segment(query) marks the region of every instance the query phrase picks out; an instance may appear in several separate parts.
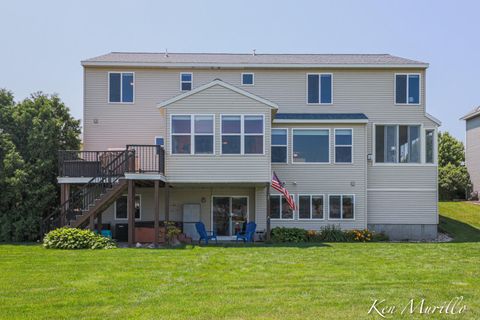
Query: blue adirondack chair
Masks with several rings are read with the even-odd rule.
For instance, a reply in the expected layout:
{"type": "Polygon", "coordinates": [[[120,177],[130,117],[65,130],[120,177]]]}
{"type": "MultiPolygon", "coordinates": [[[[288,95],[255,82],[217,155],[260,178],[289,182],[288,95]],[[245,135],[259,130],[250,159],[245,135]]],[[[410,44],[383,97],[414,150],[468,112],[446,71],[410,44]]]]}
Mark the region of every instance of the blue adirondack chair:
{"type": "Polygon", "coordinates": [[[199,243],[201,243],[202,238],[205,242],[207,245],[209,240],[215,240],[217,244],[218,243],[217,238],[215,231],[207,231],[203,222],[196,222],[195,225],[197,231],[200,237],[199,239],[199,243]]]}
{"type": "Polygon", "coordinates": [[[248,223],[247,223],[246,227],[245,232],[241,232],[237,233],[236,237],[236,241],[237,241],[241,239],[245,242],[254,242],[254,237],[256,229],[256,223],[252,221],[248,223]]]}

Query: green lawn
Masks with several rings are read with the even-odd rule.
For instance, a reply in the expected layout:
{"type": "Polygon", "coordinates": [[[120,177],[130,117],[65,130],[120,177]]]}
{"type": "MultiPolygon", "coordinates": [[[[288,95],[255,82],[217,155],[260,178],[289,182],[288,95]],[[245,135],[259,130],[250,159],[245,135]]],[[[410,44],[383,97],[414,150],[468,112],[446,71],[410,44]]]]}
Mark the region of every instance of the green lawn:
{"type": "MultiPolygon", "coordinates": [[[[315,319],[382,319],[378,316],[366,314],[374,299],[385,299],[391,304],[402,308],[411,298],[426,299],[427,304],[439,304],[462,295],[469,310],[461,315],[435,316],[394,316],[389,319],[480,319],[480,242],[476,242],[479,230],[468,243],[468,237],[456,243],[330,243],[312,246],[274,246],[234,247],[212,246],[165,250],[137,249],[120,249],[100,251],[72,251],[46,250],[37,245],[0,245],[0,318],[9,319],[80,319],[315,319]]],[[[448,232],[461,233],[460,227],[471,228],[465,222],[479,226],[478,214],[457,214],[466,211],[452,204],[442,203],[441,210],[443,215],[466,220],[448,232]]]]}
{"type": "Polygon", "coordinates": [[[476,205],[468,202],[439,202],[440,218],[440,229],[447,232],[449,234],[454,237],[454,241],[459,242],[463,242],[480,241],[480,205],[476,205]]]}

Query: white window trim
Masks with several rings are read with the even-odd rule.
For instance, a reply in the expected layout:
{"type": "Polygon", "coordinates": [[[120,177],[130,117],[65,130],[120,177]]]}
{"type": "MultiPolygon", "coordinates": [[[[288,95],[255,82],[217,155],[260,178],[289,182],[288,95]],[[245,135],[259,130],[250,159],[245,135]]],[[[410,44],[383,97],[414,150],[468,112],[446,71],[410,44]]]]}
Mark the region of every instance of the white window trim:
{"type": "Polygon", "coordinates": [[[323,194],[298,194],[297,197],[297,212],[298,220],[305,221],[323,221],[325,220],[326,202],[325,195],[323,194]],[[309,196],[310,198],[310,218],[301,218],[300,215],[300,196],[309,196]],[[323,199],[323,218],[312,218],[313,210],[313,202],[312,198],[315,197],[320,197],[320,195],[323,199]]]}
{"type": "Polygon", "coordinates": [[[356,219],[356,199],[355,194],[328,194],[328,220],[331,221],[355,221],[356,219]],[[341,218],[330,218],[330,197],[332,196],[340,196],[340,214],[341,218]],[[352,196],[353,198],[353,218],[343,218],[343,197],[345,196],[352,196]]]}
{"type": "Polygon", "coordinates": [[[180,72],[180,88],[179,88],[181,92],[187,92],[193,90],[193,73],[191,72],[180,72]],[[182,90],[182,84],[185,83],[190,83],[191,85],[191,89],[189,90],[182,90]],[[185,74],[189,74],[191,77],[191,81],[182,81],[182,75],[184,75],[185,74]]]}
{"type": "Polygon", "coordinates": [[[108,83],[107,99],[107,103],[110,104],[127,104],[125,105],[131,104],[135,104],[136,82],[135,72],[131,71],[109,71],[108,74],[107,85],[108,83]],[[123,98],[123,74],[126,74],[124,73],[128,73],[133,75],[133,97],[132,102],[122,102],[123,98]],[[122,100],[118,102],[114,102],[110,101],[110,74],[120,74],[120,100],[122,100]]]}
{"type": "Polygon", "coordinates": [[[292,128],[292,137],[291,150],[292,148],[291,157],[291,163],[297,165],[317,165],[321,164],[322,165],[326,165],[331,164],[331,128],[315,127],[317,128],[292,128]],[[329,147],[328,154],[328,162],[295,162],[294,159],[294,132],[297,130],[307,131],[312,130],[328,130],[328,149],[329,147]]]}
{"type": "Polygon", "coordinates": [[[334,101],[333,93],[334,89],[334,84],[333,73],[307,73],[306,76],[306,104],[309,105],[333,105],[334,101]],[[309,103],[308,100],[308,79],[309,75],[318,75],[319,77],[319,102],[317,103],[309,103]],[[322,103],[321,100],[321,75],[330,75],[331,77],[331,102],[329,103],[322,103]]]}
{"type": "Polygon", "coordinates": [[[215,126],[216,120],[214,114],[171,114],[170,117],[169,140],[169,145],[170,155],[175,156],[214,156],[215,154],[215,126]],[[195,154],[195,116],[209,116],[213,117],[213,134],[197,134],[200,135],[213,135],[213,153],[203,153],[195,154]],[[172,136],[190,136],[191,147],[190,153],[173,153],[173,143],[172,136]],[[190,133],[173,133],[173,116],[190,116],[190,133]]]}
{"type": "MultiPolygon", "coordinates": [[[[289,151],[288,147],[289,137],[289,129],[287,128],[283,128],[273,127],[275,128],[271,128],[271,132],[278,129],[279,130],[285,130],[286,132],[286,144],[284,145],[274,145],[273,142],[271,142],[271,149],[274,147],[285,147],[287,152],[286,153],[286,161],[284,162],[275,162],[271,161],[271,164],[276,164],[274,165],[283,164],[289,164],[289,151]]],[[[273,134],[271,133],[271,141],[274,141],[273,140],[273,134]]],[[[271,153],[272,155],[272,150],[271,153]]]]}
{"type": "MultiPolygon", "coordinates": [[[[118,218],[117,215],[117,199],[114,203],[114,220],[121,221],[127,221],[128,219],[128,207],[127,210],[127,217],[125,218],[118,218]]],[[[141,221],[142,219],[142,213],[143,209],[142,200],[142,195],[140,194],[135,194],[135,199],[138,195],[139,199],[140,205],[140,214],[139,218],[135,218],[136,221],[141,221]]],[[[127,197],[129,196],[126,194],[122,194],[122,196],[127,197]]],[[[128,199],[127,202],[128,204],[128,199]]]]}
{"type": "MultiPolygon", "coordinates": [[[[372,156],[373,154],[372,165],[375,166],[402,166],[406,167],[411,166],[434,166],[438,165],[436,160],[435,163],[425,163],[425,144],[424,133],[425,131],[423,123],[372,123],[372,156]],[[402,163],[398,162],[392,163],[388,163],[376,162],[376,125],[389,126],[397,126],[397,138],[396,145],[397,153],[396,158],[398,158],[398,129],[399,126],[420,126],[420,162],[416,163],[402,163]]],[[[435,159],[437,159],[437,148],[435,151],[435,159]]],[[[434,143],[437,143],[436,139],[434,143]]]]}
{"type": "Polygon", "coordinates": [[[223,156],[236,156],[240,155],[249,156],[264,156],[266,151],[265,142],[265,114],[252,114],[221,114],[220,117],[220,154],[223,156]],[[244,122],[246,116],[262,116],[262,126],[263,134],[262,132],[263,140],[263,152],[254,154],[250,153],[245,153],[245,136],[257,136],[261,134],[257,133],[244,133],[244,122]],[[230,136],[240,136],[240,142],[241,144],[240,153],[230,154],[223,153],[223,149],[222,145],[223,135],[230,136]],[[224,116],[235,116],[240,117],[240,133],[224,133],[223,128],[222,121],[224,116]]]}
{"type": "MultiPolygon", "coordinates": [[[[270,194],[270,198],[273,196],[278,197],[279,197],[280,205],[280,218],[271,218],[271,216],[270,216],[270,220],[277,221],[291,221],[295,220],[296,216],[295,211],[296,213],[296,210],[292,210],[292,218],[283,218],[282,209],[282,199],[285,198],[284,195],[280,194],[270,194]]],[[[291,194],[291,195],[295,200],[295,194],[291,194]]],[[[269,213],[268,211],[268,215],[270,215],[270,211],[269,213]]],[[[270,199],[268,200],[270,201],[270,199]]]]}
{"type": "Polygon", "coordinates": [[[422,78],[420,73],[394,73],[394,93],[393,97],[395,106],[396,105],[412,105],[417,106],[422,104],[422,78]],[[408,101],[409,87],[409,81],[408,76],[410,75],[418,75],[419,77],[419,102],[417,103],[409,103],[408,101]],[[397,75],[406,75],[407,77],[406,90],[406,103],[397,103],[396,100],[396,81],[397,75]]]}
{"type": "Polygon", "coordinates": [[[252,72],[244,72],[246,73],[241,73],[241,85],[244,86],[254,86],[255,84],[255,74],[252,72]],[[243,81],[243,76],[245,75],[252,75],[252,84],[245,84],[243,81]]]}
{"type": "Polygon", "coordinates": [[[334,148],[333,152],[334,162],[335,164],[344,165],[349,165],[354,164],[354,134],[353,136],[354,131],[353,128],[335,128],[334,131],[334,137],[333,135],[334,143],[334,148]],[[336,146],[341,147],[351,147],[351,161],[349,162],[337,162],[336,155],[336,146]],[[350,130],[351,134],[351,145],[337,145],[336,141],[336,134],[337,130],[350,130]]]}
{"type": "MultiPolygon", "coordinates": [[[[212,231],[214,228],[213,215],[213,200],[215,197],[220,198],[230,198],[229,208],[231,214],[232,208],[232,198],[246,198],[247,200],[247,211],[246,215],[247,219],[247,224],[250,220],[250,201],[249,196],[245,195],[220,195],[216,194],[211,196],[211,200],[210,207],[211,207],[210,214],[210,221],[212,228],[211,227],[212,231]]],[[[236,235],[231,235],[233,236],[218,236],[221,237],[228,237],[228,238],[232,237],[236,237],[236,235]]]]}

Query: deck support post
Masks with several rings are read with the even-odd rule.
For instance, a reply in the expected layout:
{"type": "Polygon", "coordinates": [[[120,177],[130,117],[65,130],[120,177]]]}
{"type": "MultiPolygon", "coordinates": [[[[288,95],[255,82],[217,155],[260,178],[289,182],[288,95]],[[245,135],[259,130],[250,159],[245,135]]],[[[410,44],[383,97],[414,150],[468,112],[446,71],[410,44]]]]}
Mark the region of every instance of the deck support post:
{"type": "Polygon", "coordinates": [[[170,189],[170,185],[167,183],[165,183],[165,222],[168,222],[169,220],[169,211],[170,189]]]}
{"type": "Polygon", "coordinates": [[[267,209],[266,216],[266,241],[270,241],[271,226],[270,215],[270,184],[268,184],[266,188],[266,211],[267,209]]]}
{"type": "Polygon", "coordinates": [[[102,213],[100,213],[102,212],[98,213],[97,218],[97,230],[99,235],[101,235],[101,232],[103,228],[102,223],[102,213]]]}
{"type": "Polygon", "coordinates": [[[155,180],[154,183],[154,246],[158,248],[159,242],[159,223],[160,216],[159,195],[159,184],[160,184],[159,180],[155,180]]]}
{"type": "Polygon", "coordinates": [[[128,244],[130,247],[133,246],[135,239],[135,181],[133,180],[128,180],[128,185],[127,204],[128,226],[128,244]]]}
{"type": "Polygon", "coordinates": [[[68,209],[68,207],[64,207],[63,204],[69,200],[70,192],[70,184],[66,183],[60,185],[61,195],[61,204],[62,204],[60,220],[60,227],[62,227],[66,225],[67,224],[66,217],[66,209],[68,209]]]}
{"type": "Polygon", "coordinates": [[[94,220],[95,218],[93,214],[91,216],[90,214],[89,221],[89,229],[90,231],[94,231],[94,220]]]}

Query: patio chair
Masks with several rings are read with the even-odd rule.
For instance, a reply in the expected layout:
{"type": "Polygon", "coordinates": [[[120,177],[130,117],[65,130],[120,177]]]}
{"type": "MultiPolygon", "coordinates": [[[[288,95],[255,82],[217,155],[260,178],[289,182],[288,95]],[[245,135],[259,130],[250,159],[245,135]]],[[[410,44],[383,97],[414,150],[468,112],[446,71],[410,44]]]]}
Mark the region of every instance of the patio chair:
{"type": "Polygon", "coordinates": [[[236,237],[236,241],[238,241],[240,239],[241,239],[245,242],[254,242],[254,237],[256,230],[256,223],[252,221],[248,223],[247,224],[245,231],[246,232],[241,232],[237,233],[236,237]]]}
{"type": "Polygon", "coordinates": [[[207,245],[208,243],[208,241],[211,240],[215,240],[216,243],[218,243],[217,238],[215,231],[207,231],[203,222],[196,222],[195,225],[197,231],[200,237],[199,240],[199,244],[200,244],[202,239],[204,240],[207,245]]]}

